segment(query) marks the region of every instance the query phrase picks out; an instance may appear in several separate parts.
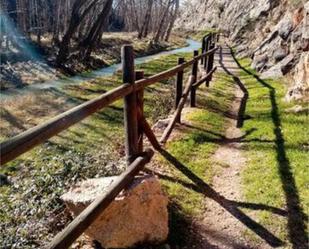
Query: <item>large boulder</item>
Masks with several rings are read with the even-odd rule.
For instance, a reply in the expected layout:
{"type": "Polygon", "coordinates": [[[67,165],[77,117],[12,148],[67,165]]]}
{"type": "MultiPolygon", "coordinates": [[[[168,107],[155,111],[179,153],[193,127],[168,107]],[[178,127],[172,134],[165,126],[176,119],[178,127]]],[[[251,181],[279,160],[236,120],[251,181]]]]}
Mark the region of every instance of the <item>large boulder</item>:
{"type": "MultiPolygon", "coordinates": [[[[122,191],[114,201],[110,205],[85,232],[89,237],[99,242],[105,248],[126,248],[145,243],[151,243],[156,244],[164,242],[167,238],[168,234],[168,213],[167,209],[168,199],[162,192],[159,181],[156,177],[148,175],[144,175],[135,178],[134,182],[126,190],[122,191]]],[[[74,217],[80,213],[101,194],[105,192],[111,184],[115,181],[116,177],[107,177],[96,179],[88,179],[76,185],[68,192],[61,197],[67,207],[74,217]]]]}

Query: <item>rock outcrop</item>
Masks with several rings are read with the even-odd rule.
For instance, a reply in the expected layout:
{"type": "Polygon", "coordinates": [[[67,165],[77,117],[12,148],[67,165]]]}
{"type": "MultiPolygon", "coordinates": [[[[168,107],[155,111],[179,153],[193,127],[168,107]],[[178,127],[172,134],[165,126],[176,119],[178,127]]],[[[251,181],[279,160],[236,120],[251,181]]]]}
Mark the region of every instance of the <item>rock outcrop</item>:
{"type": "MultiPolygon", "coordinates": [[[[167,238],[168,234],[168,215],[167,206],[168,202],[167,198],[162,191],[158,179],[153,176],[146,175],[137,177],[129,188],[121,193],[101,215],[96,220],[85,232],[89,237],[99,242],[105,248],[126,248],[143,243],[151,243],[155,244],[164,242],[167,238]]],[[[90,203],[94,201],[97,196],[105,192],[115,179],[115,177],[105,177],[107,178],[91,179],[82,182],[73,187],[70,191],[61,197],[72,214],[76,216],[84,210],[90,203]]]]}
{"type": "Polygon", "coordinates": [[[305,52],[307,53],[302,54],[300,60],[295,69],[294,77],[294,81],[295,83],[290,87],[286,96],[287,101],[296,100],[302,99],[304,96],[308,96],[309,94],[309,52],[305,52]]]}
{"type": "MultiPolygon", "coordinates": [[[[294,70],[301,59],[302,54],[309,50],[309,2],[285,0],[262,0],[258,1],[244,0],[194,0],[187,2],[180,19],[178,23],[179,27],[187,29],[196,29],[200,30],[213,29],[224,31],[238,52],[238,56],[247,56],[252,58],[252,67],[258,71],[263,73],[264,77],[281,77],[287,74],[298,74],[294,70]]],[[[296,81],[291,84],[299,84],[296,81]]]]}

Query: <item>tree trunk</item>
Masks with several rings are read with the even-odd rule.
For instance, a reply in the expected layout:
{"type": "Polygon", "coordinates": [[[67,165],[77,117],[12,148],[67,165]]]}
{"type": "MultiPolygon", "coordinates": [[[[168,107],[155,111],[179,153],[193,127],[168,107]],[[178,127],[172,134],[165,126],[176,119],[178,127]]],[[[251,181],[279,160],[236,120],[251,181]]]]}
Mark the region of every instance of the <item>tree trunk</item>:
{"type": "Polygon", "coordinates": [[[149,27],[151,16],[152,9],[153,5],[153,0],[148,0],[148,6],[147,10],[142,27],[139,33],[138,38],[140,39],[144,37],[147,37],[149,31],[149,27]]]}
{"type": "Polygon", "coordinates": [[[157,31],[154,38],[154,42],[157,43],[158,43],[159,40],[162,32],[163,27],[165,23],[166,18],[168,14],[169,9],[173,0],[170,0],[168,3],[168,4],[165,10],[160,22],[159,23],[157,31]]]}
{"type": "Polygon", "coordinates": [[[88,60],[95,46],[100,39],[103,33],[104,29],[105,26],[108,20],[110,12],[112,8],[113,0],[107,0],[103,8],[96,21],[92,27],[88,35],[83,41],[80,46],[81,48],[81,52],[82,58],[88,60]]]}
{"type": "Polygon", "coordinates": [[[72,37],[77,30],[80,24],[85,17],[96,3],[96,0],[93,0],[80,15],[80,12],[82,8],[87,2],[87,1],[80,0],[76,0],[76,2],[74,3],[71,17],[69,27],[63,38],[61,43],[59,47],[59,52],[57,58],[57,64],[60,65],[67,60],[67,58],[69,55],[69,45],[72,38],[72,37]]]}
{"type": "Polygon", "coordinates": [[[165,41],[168,42],[173,28],[176,20],[177,18],[178,13],[179,9],[179,0],[175,0],[175,8],[173,16],[171,17],[172,19],[170,23],[166,34],[165,41]]]}

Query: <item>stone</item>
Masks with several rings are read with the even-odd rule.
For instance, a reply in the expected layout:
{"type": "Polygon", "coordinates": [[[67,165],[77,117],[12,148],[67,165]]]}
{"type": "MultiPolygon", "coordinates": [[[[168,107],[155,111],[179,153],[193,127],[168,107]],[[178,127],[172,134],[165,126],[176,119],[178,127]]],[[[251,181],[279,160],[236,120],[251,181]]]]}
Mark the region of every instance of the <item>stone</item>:
{"type": "Polygon", "coordinates": [[[255,56],[254,57],[251,67],[257,70],[258,71],[259,71],[264,68],[264,67],[268,61],[268,56],[264,54],[263,55],[259,55],[255,56]]]}
{"type": "Polygon", "coordinates": [[[7,176],[3,174],[0,174],[0,187],[7,185],[10,185],[10,182],[7,176]]]}
{"type": "Polygon", "coordinates": [[[284,40],[286,40],[289,36],[293,29],[293,21],[291,16],[288,12],[278,24],[277,27],[279,36],[284,40]]]}
{"type": "Polygon", "coordinates": [[[256,2],[257,4],[250,12],[250,19],[256,19],[260,17],[262,15],[268,12],[271,6],[271,1],[267,0],[261,0],[256,2]]]}
{"type": "MultiPolygon", "coordinates": [[[[294,67],[299,60],[302,53],[309,51],[309,1],[298,1],[295,5],[291,1],[269,0],[262,0],[258,1],[246,0],[192,0],[186,1],[185,6],[177,24],[178,28],[190,30],[194,27],[199,30],[208,30],[216,24],[215,29],[224,32],[226,41],[232,46],[237,48],[237,56],[242,57],[253,57],[252,67],[263,74],[263,77],[280,77],[285,75],[289,72],[293,73],[294,67]],[[206,22],[205,19],[209,20],[213,20],[213,22],[206,22]],[[183,20],[187,20],[186,24],[183,20]]],[[[301,95],[301,88],[295,86],[295,94],[301,95]]],[[[225,40],[222,35],[221,41],[225,40]]]]}
{"type": "Polygon", "coordinates": [[[294,77],[295,85],[302,85],[306,87],[307,88],[309,88],[309,52],[307,52],[302,54],[299,62],[296,66],[294,77]]]}
{"type": "Polygon", "coordinates": [[[279,47],[281,48],[276,49],[273,54],[273,56],[276,62],[280,61],[286,57],[288,53],[285,48],[279,47]]]}
{"type": "Polygon", "coordinates": [[[299,25],[303,19],[304,17],[304,10],[303,8],[299,8],[295,10],[293,14],[293,26],[295,27],[299,25]]]}
{"type": "Polygon", "coordinates": [[[167,118],[165,119],[161,119],[156,122],[152,127],[152,130],[155,132],[159,132],[164,130],[168,125],[171,119],[172,118],[167,118]]]}
{"type": "Polygon", "coordinates": [[[302,40],[301,44],[303,51],[309,51],[309,0],[304,6],[304,16],[302,32],[302,40]]]}
{"type": "MultiPolygon", "coordinates": [[[[133,182],[126,190],[122,191],[110,205],[84,233],[91,238],[97,241],[105,248],[125,248],[132,247],[138,244],[149,243],[158,244],[166,241],[168,234],[168,212],[167,208],[168,200],[162,191],[159,181],[156,177],[149,175],[137,176],[133,182]]],[[[80,213],[91,203],[95,200],[97,196],[107,191],[108,187],[115,181],[116,177],[104,177],[106,178],[89,179],[79,183],[68,192],[61,196],[67,207],[75,218],[80,213]]]]}
{"type": "Polygon", "coordinates": [[[281,61],[276,64],[272,67],[266,71],[262,73],[261,77],[262,79],[273,78],[278,78],[283,76],[287,73],[289,72],[289,71],[293,66],[294,61],[295,57],[293,54],[289,54],[288,56],[281,61]]]}

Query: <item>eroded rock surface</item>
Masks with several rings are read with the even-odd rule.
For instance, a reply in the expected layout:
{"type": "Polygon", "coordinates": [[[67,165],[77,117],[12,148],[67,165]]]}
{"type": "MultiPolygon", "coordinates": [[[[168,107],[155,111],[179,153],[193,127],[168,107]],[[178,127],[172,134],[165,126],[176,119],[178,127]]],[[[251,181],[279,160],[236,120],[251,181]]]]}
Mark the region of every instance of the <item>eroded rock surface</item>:
{"type": "Polygon", "coordinates": [[[305,52],[307,53],[302,54],[299,62],[296,67],[294,75],[294,81],[295,83],[290,87],[288,92],[285,98],[289,101],[294,100],[298,100],[303,98],[306,97],[308,98],[309,92],[309,52],[305,52]]]}
{"type": "MultiPolygon", "coordinates": [[[[164,242],[167,238],[168,234],[168,213],[167,208],[168,200],[162,191],[158,179],[153,176],[146,175],[137,177],[129,188],[121,193],[87,230],[86,234],[93,239],[99,241],[104,248],[127,248],[142,243],[151,243],[155,244],[164,242]]],[[[115,181],[116,177],[105,177],[107,178],[89,179],[80,183],[75,186],[67,193],[62,196],[62,199],[74,217],[84,210],[90,203],[94,201],[97,196],[105,192],[111,184],[115,181]]]]}
{"type": "MultiPolygon", "coordinates": [[[[302,54],[309,50],[309,1],[269,0],[254,1],[250,0],[193,0],[187,2],[182,15],[178,23],[179,28],[203,30],[214,29],[224,31],[229,40],[235,47],[239,57],[252,57],[252,67],[265,76],[274,77],[281,77],[287,74],[296,75],[298,70],[295,67],[301,59],[302,54]]],[[[298,79],[291,77],[295,82],[287,82],[298,88],[298,79]]]]}

